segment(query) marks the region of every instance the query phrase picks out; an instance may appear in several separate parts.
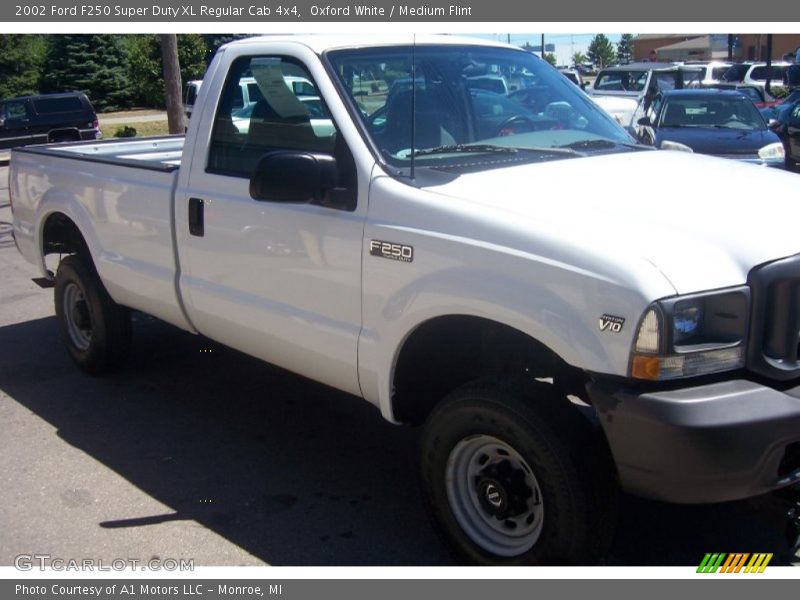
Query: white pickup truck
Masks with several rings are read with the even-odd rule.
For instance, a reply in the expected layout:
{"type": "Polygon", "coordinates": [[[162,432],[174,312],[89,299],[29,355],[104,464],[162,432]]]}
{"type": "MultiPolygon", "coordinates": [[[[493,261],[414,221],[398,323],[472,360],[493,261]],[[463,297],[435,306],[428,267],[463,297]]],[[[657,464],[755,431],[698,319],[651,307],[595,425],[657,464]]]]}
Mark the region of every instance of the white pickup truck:
{"type": "Polygon", "coordinates": [[[220,49],[204,80],[186,137],[50,145],[13,151],[10,184],[17,247],[55,289],[55,310],[66,348],[81,369],[99,374],[121,364],[131,345],[130,310],[138,310],[372,402],[392,422],[422,426],[421,477],[425,500],[443,537],[466,563],[525,564],[596,561],[613,530],[616,489],[676,503],[703,503],[753,497],[793,485],[800,479],[800,209],[797,176],[715,158],[642,148],[575,86],[534,55],[511,46],[451,37],[274,37],[240,40],[220,49]],[[314,128],[307,108],[285,83],[290,76],[311,80],[332,123],[314,128]],[[253,77],[262,95],[245,128],[232,125],[241,79],[253,77]],[[503,75],[512,92],[507,96],[471,84],[482,75],[503,75]]]}

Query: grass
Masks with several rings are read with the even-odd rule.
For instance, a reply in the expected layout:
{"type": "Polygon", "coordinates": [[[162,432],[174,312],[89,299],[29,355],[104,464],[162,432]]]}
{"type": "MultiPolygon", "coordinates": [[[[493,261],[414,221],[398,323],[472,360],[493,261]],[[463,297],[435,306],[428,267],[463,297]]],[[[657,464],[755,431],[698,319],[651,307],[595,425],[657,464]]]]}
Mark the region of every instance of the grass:
{"type": "Polygon", "coordinates": [[[136,121],[116,123],[102,127],[103,135],[104,139],[108,139],[113,138],[116,131],[127,126],[136,130],[136,137],[160,136],[169,134],[168,123],[166,120],[160,121],[140,122],[136,121]]]}
{"type": "Polygon", "coordinates": [[[140,108],[134,108],[129,110],[104,113],[99,113],[98,116],[100,120],[113,118],[132,117],[145,116],[164,113],[163,110],[140,108]]]}

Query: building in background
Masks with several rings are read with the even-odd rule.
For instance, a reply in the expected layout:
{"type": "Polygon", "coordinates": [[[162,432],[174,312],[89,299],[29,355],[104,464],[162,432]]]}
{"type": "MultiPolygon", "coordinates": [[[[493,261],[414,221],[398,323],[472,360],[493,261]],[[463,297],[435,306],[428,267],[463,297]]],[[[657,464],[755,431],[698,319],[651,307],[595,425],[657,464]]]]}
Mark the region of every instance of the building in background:
{"type": "MultiPolygon", "coordinates": [[[[726,60],[728,56],[728,34],[640,34],[634,40],[634,60],[648,60],[651,51],[655,50],[658,61],[663,62],[697,60],[726,60]]],[[[767,34],[733,34],[733,59],[737,61],[761,61],[766,59],[767,34]]],[[[800,33],[798,34],[773,34],[773,43],[772,60],[780,60],[787,54],[795,55],[800,43],[800,33]]]]}

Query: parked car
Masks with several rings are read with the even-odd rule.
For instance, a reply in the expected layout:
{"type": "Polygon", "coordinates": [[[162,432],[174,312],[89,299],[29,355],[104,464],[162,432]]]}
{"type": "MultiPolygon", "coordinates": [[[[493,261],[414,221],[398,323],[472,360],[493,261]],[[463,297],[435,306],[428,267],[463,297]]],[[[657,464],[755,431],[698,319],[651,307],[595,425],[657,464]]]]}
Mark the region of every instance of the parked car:
{"type": "MultiPolygon", "coordinates": [[[[263,97],[259,86],[254,77],[244,77],[240,80],[239,87],[235,91],[235,96],[232,100],[232,105],[237,109],[243,109],[256,102],[263,97]]],[[[317,94],[316,89],[306,77],[288,76],[284,80],[287,86],[297,95],[312,96],[317,94]]],[[[193,107],[202,84],[202,80],[195,80],[187,83],[184,89],[183,102],[186,119],[190,118],[193,111],[193,107]]]]}
{"type": "Polygon", "coordinates": [[[637,123],[641,126],[638,136],[641,142],[663,149],[681,150],[740,160],[775,167],[784,167],[784,153],[781,141],[776,134],[769,130],[762,116],[751,101],[739,92],[720,90],[675,90],[659,94],[654,100],[650,112],[637,123]]]}
{"type": "Polygon", "coordinates": [[[789,88],[792,89],[800,87],[800,64],[793,64],[788,67],[786,75],[786,83],[789,88]]]}
{"type": "MultiPolygon", "coordinates": [[[[320,137],[329,137],[333,135],[335,130],[331,118],[326,109],[319,96],[298,96],[297,100],[302,104],[305,109],[306,113],[302,118],[308,118],[313,130],[314,134],[320,137]]],[[[247,105],[231,113],[232,123],[240,134],[247,134],[258,102],[252,102],[247,105]]]]}
{"type": "Polygon", "coordinates": [[[509,88],[508,83],[505,77],[501,75],[491,74],[484,74],[482,75],[470,76],[466,78],[467,84],[470,87],[474,89],[481,89],[499,94],[506,95],[509,93],[509,88]]]}
{"type": "Polygon", "coordinates": [[[800,97],[796,97],[792,102],[786,102],[777,108],[777,115],[769,122],[769,127],[781,140],[783,144],[785,152],[785,164],[787,169],[800,173],[800,97]]]}
{"type": "Polygon", "coordinates": [[[202,80],[193,80],[187,82],[184,87],[183,94],[183,108],[187,121],[191,116],[200,88],[202,84],[202,80]]]}
{"type": "Polygon", "coordinates": [[[722,81],[732,83],[743,83],[746,74],[752,65],[752,62],[742,62],[733,64],[722,76],[722,81]]]}
{"type": "Polygon", "coordinates": [[[568,79],[583,90],[585,87],[585,83],[581,74],[577,69],[563,68],[559,68],[558,71],[568,79]]]}
{"type": "Polygon", "coordinates": [[[737,82],[764,88],[766,84],[767,75],[770,74],[771,85],[780,86],[786,86],[788,83],[788,72],[793,63],[777,61],[772,63],[769,72],[765,62],[750,63],[746,63],[734,65],[724,76],[724,81],[737,82]]]}
{"type": "Polygon", "coordinates": [[[637,99],[646,98],[652,98],[657,92],[684,87],[684,80],[698,79],[701,75],[702,68],[690,66],[686,67],[677,64],[644,62],[606,68],[599,72],[590,91],[592,96],[611,95],[637,99]]]}
{"type": "Polygon", "coordinates": [[[729,62],[717,61],[687,61],[683,63],[684,67],[698,68],[698,71],[691,71],[692,75],[686,77],[685,87],[700,86],[705,86],[721,82],[724,75],[733,64],[729,62]]]}
{"type": "Polygon", "coordinates": [[[774,119],[780,120],[782,114],[786,108],[800,100],[800,89],[795,89],[787,96],[771,104],[770,106],[760,109],[760,111],[767,122],[774,119]]]}
{"type": "Polygon", "coordinates": [[[726,82],[721,82],[700,86],[706,89],[715,89],[735,91],[741,93],[749,98],[759,110],[780,104],[780,101],[767,94],[763,87],[740,83],[726,82]]]}
{"type": "MultiPolygon", "coordinates": [[[[612,539],[618,489],[661,501],[704,504],[751,498],[788,488],[800,480],[800,367],[796,334],[800,269],[800,205],[793,197],[797,176],[763,169],[730,169],[730,161],[643,148],[585,95],[539,58],[521,48],[456,36],[410,36],[380,32],[367,36],[266,36],[226,44],[214,57],[187,135],[18,149],[12,150],[9,174],[14,239],[20,252],[54,288],[55,319],[67,353],[78,367],[94,375],[121,367],[132,345],[132,311],[141,311],[372,403],[390,423],[421,426],[418,474],[431,520],[462,563],[496,565],[597,562],[612,539]],[[512,99],[463,84],[478,64],[488,72],[528,73],[552,94],[537,116],[545,129],[530,131],[531,118],[517,107],[506,122],[493,121],[512,99]],[[260,90],[276,115],[241,134],[231,122],[242,79],[259,68],[270,71],[260,90]],[[387,104],[381,123],[358,109],[354,73],[368,72],[373,80],[420,76],[426,86],[376,97],[387,104]],[[309,120],[297,118],[297,98],[280,82],[282,76],[303,76],[316,83],[336,133],[319,137],[309,120]],[[575,182],[599,182],[586,191],[575,182]],[[485,100],[488,113],[472,109],[485,100]]],[[[343,437],[371,423],[331,422],[343,437]]],[[[274,400],[272,390],[251,386],[257,401],[274,400]]],[[[387,472],[409,459],[384,453],[387,472]]],[[[286,471],[277,489],[308,473],[286,471]]],[[[360,457],[335,456],[340,471],[360,457]]]]}
{"type": "Polygon", "coordinates": [[[0,148],[6,149],[25,145],[100,139],[101,135],[98,119],[95,111],[85,94],[77,92],[52,94],[19,97],[0,100],[0,148]]]}
{"type": "Polygon", "coordinates": [[[591,96],[592,100],[605,111],[609,114],[622,126],[627,130],[632,131],[633,120],[637,110],[641,107],[642,101],[634,98],[611,96],[602,96],[591,96]]]}

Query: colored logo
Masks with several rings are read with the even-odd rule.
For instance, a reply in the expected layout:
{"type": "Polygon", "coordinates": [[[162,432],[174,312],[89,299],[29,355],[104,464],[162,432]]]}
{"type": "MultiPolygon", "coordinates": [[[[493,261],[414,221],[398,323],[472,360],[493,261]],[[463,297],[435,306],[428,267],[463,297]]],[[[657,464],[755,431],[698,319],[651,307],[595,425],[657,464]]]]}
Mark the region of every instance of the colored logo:
{"type": "Polygon", "coordinates": [[[773,553],[732,553],[728,554],[724,553],[707,553],[697,569],[697,573],[763,573],[766,568],[773,557],[773,553]]]}

